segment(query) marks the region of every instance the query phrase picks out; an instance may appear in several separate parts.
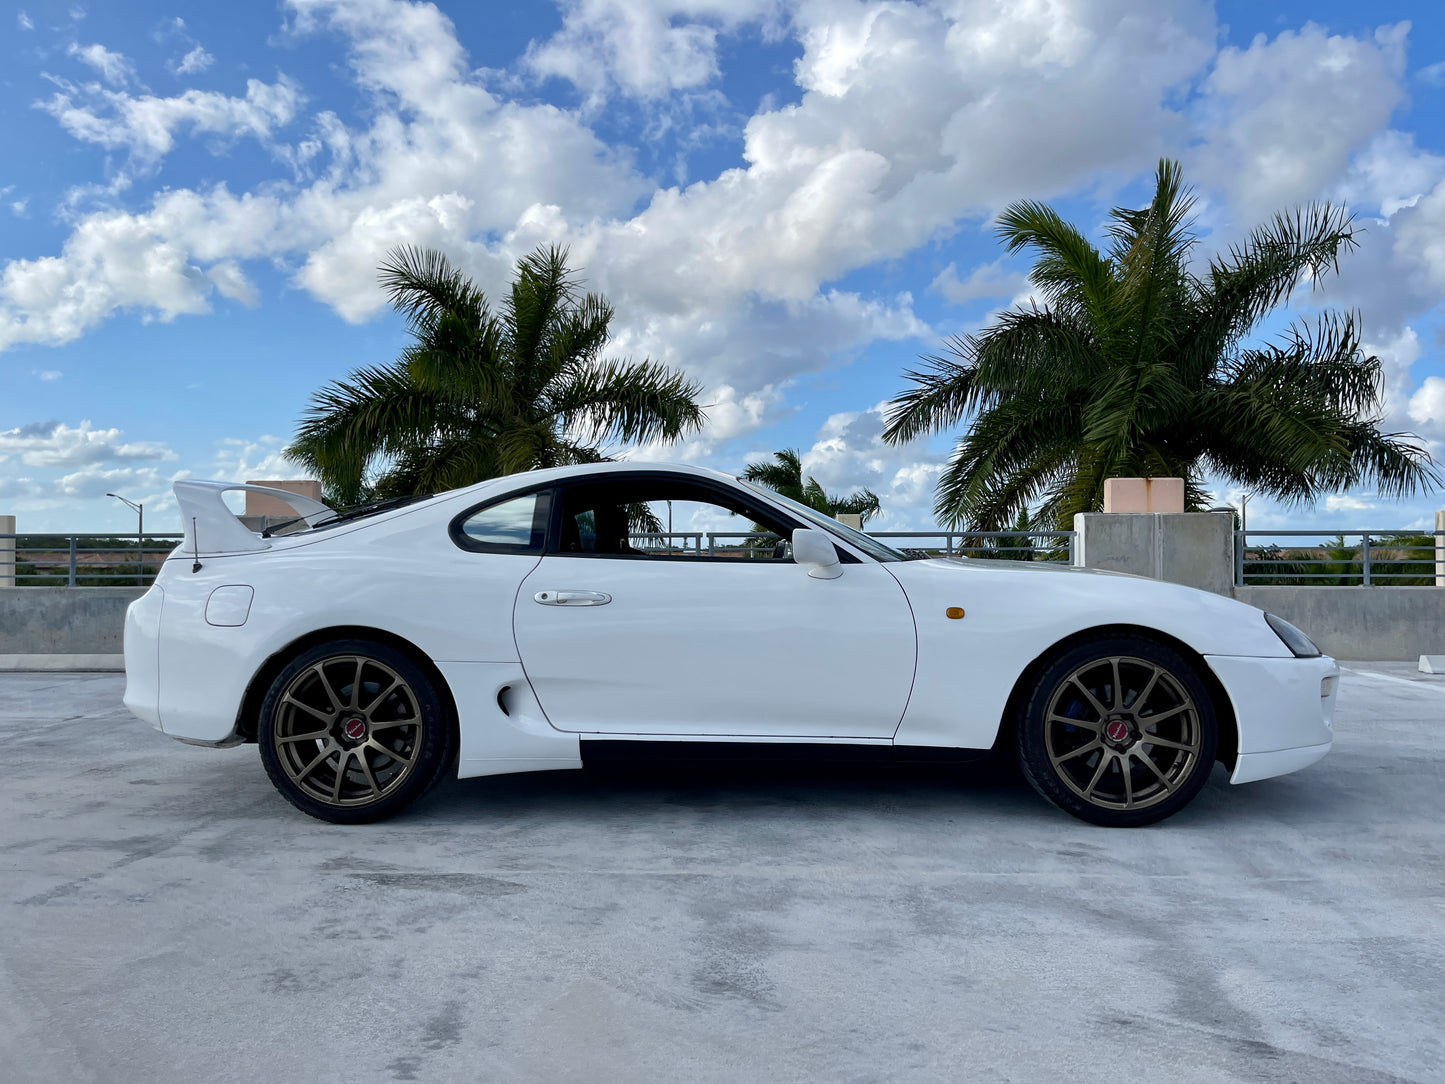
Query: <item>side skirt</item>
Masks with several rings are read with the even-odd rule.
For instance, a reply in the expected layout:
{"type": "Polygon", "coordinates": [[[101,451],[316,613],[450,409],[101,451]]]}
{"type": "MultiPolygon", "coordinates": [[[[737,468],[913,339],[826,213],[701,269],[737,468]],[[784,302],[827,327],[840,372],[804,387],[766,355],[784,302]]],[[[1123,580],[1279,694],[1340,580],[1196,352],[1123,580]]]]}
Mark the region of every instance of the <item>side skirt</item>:
{"type": "Polygon", "coordinates": [[[907,763],[971,764],[989,759],[991,750],[903,746],[880,744],[743,742],[722,742],[585,739],[580,744],[583,767],[625,764],[812,764],[887,765],[907,763]]]}

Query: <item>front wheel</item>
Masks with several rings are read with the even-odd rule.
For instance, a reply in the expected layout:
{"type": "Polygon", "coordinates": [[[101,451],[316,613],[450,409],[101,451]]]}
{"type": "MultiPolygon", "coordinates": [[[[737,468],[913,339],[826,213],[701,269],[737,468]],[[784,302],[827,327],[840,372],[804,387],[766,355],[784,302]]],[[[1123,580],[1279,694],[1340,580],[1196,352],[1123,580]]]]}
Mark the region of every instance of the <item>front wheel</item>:
{"type": "Polygon", "coordinates": [[[437,782],[450,762],[453,746],[451,725],[435,689],[425,673],[404,654],[378,642],[350,640],[314,646],[290,662],[274,680],[262,705],[258,739],[262,761],[273,784],[288,801],[306,814],[335,823],[364,823],[391,817],[437,782]]]}
{"type": "Polygon", "coordinates": [[[1113,827],[1139,826],[1160,821],[1184,807],[1203,787],[1213,766],[1217,743],[1217,719],[1209,692],[1193,667],[1175,651],[1158,642],[1135,636],[1111,636],[1088,640],[1064,652],[1044,669],[1033,689],[1019,727],[1018,754],[1023,771],[1036,790],[1066,812],[1092,823],[1113,827]]]}

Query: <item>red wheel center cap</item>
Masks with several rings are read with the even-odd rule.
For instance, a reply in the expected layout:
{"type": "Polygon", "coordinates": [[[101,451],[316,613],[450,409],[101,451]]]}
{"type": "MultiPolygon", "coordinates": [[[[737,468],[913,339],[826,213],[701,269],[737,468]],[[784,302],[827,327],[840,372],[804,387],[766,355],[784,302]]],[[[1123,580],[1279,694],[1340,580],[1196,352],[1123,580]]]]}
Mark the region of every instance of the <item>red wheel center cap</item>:
{"type": "Polygon", "coordinates": [[[1126,723],[1118,718],[1109,722],[1105,729],[1105,734],[1111,741],[1120,742],[1126,740],[1129,735],[1129,729],[1126,723]]]}
{"type": "Polygon", "coordinates": [[[353,718],[346,721],[343,728],[343,732],[348,739],[355,741],[359,741],[365,736],[366,730],[366,725],[363,719],[357,718],[353,718]]]}

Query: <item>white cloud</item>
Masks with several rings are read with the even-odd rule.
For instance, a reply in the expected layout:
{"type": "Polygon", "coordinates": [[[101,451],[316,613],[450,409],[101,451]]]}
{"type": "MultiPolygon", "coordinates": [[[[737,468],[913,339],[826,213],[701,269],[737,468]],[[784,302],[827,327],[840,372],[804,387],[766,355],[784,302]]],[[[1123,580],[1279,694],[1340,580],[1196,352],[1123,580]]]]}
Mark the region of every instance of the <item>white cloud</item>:
{"type": "Polygon", "coordinates": [[[218,442],[211,477],[217,480],[232,481],[297,479],[307,477],[306,470],[283,455],[286,441],[276,436],[264,435],[253,439],[225,438],[218,442]]]}
{"type": "MultiPolygon", "coordinates": [[[[175,193],[165,197],[152,215],[135,216],[117,211],[98,213],[85,218],[68,238],[59,256],[11,261],[0,274],[0,349],[18,342],[64,343],[74,339],[117,308],[136,305],[166,321],[180,314],[205,312],[212,282],[187,256],[206,252],[204,238],[187,238],[192,244],[180,244],[157,227],[183,225],[187,206],[200,199],[193,193],[175,193]]],[[[246,204],[214,192],[206,204],[246,204]]],[[[240,239],[234,234],[224,240],[234,247],[240,239]]],[[[225,223],[223,217],[206,225],[225,223]]]]}
{"type": "Polygon", "coordinates": [[[835,413],[822,424],[811,447],[801,454],[804,476],[815,476],[828,492],[846,493],[866,486],[880,497],[881,515],[869,521],[871,530],[933,529],[932,504],[934,486],[943,466],[942,456],[930,452],[924,439],[894,446],[882,441],[887,403],[880,403],[865,411],[835,413]]]}
{"type": "Polygon", "coordinates": [[[233,260],[224,260],[210,267],[206,275],[215,285],[218,292],[249,307],[253,307],[259,303],[259,296],[255,288],[247,278],[237,262],[233,260]]]}
{"type": "Polygon", "coordinates": [[[1417,432],[1429,442],[1437,456],[1445,449],[1445,378],[1431,375],[1427,377],[1409,399],[1407,409],[1408,416],[1414,422],[1417,432]]]}
{"type": "Polygon", "coordinates": [[[34,23],[25,11],[22,10],[17,13],[17,25],[19,29],[29,31],[34,29],[34,23]]]}
{"type": "Polygon", "coordinates": [[[271,85],[256,79],[248,80],[244,98],[191,89],[170,98],[146,94],[137,96],[91,84],[80,86],[56,79],[59,90],[50,98],[36,103],[36,107],[52,115],[72,137],[111,149],[125,149],[130,154],[129,173],[140,173],[153,168],[173,147],[178,134],[221,137],[222,141],[251,136],[267,146],[276,130],[290,123],[304,100],[297,85],[284,75],[271,85]]]}
{"type": "Polygon", "coordinates": [[[1285,30],[1271,40],[1259,34],[1246,50],[1228,46],[1218,55],[1197,110],[1205,141],[1190,154],[1191,177],[1229,194],[1236,216],[1249,225],[1282,208],[1313,199],[1343,176],[1350,157],[1384,128],[1402,97],[1408,23],[1380,27],[1370,39],[1331,34],[1310,22],[1298,31],[1285,30]]]}
{"type": "Polygon", "coordinates": [[[1379,502],[1366,500],[1356,496],[1346,495],[1330,495],[1324,499],[1324,509],[1327,513],[1372,511],[1379,507],[1379,502]]]}
{"type": "Polygon", "coordinates": [[[950,263],[931,283],[929,290],[944,297],[950,303],[958,305],[974,300],[1012,297],[1030,288],[1028,276],[1021,272],[1007,270],[1003,258],[974,268],[966,280],[959,280],[955,263],[950,263]]]}
{"type": "Polygon", "coordinates": [[[1413,384],[1410,376],[1411,368],[1421,355],[1422,347],[1417,334],[1412,327],[1406,326],[1394,335],[1375,341],[1361,343],[1364,354],[1378,357],[1382,365],[1382,388],[1386,428],[1398,428],[1405,425],[1406,404],[1413,384]]]}
{"type": "Polygon", "coordinates": [[[84,420],[76,427],[70,427],[61,422],[37,423],[0,432],[0,452],[17,453],[22,463],[34,467],[77,467],[115,461],[154,461],[173,460],[177,456],[165,444],[154,442],[121,442],[122,432],[119,428],[94,429],[89,420],[84,420]]]}
{"type": "Polygon", "coordinates": [[[1420,69],[1415,74],[1415,79],[1425,85],[1434,87],[1445,86],[1445,61],[1440,61],[1420,69]]]}
{"type": "Polygon", "coordinates": [[[699,398],[708,418],[708,423],[704,432],[672,444],[658,443],[622,450],[622,458],[639,461],[668,462],[698,462],[715,456],[722,444],[746,436],[767,425],[779,420],[783,410],[784,396],[781,388],[771,385],[743,394],[730,385],[721,385],[704,392],[699,398]]]}
{"type": "Polygon", "coordinates": [[[1348,172],[1338,187],[1337,198],[1353,207],[1388,219],[1401,209],[1413,206],[1445,176],[1445,157],[1422,151],[1416,147],[1414,134],[1393,130],[1380,132],[1352,161],[1348,172]]]}
{"type": "Polygon", "coordinates": [[[67,55],[77,59],[96,70],[107,83],[116,86],[124,85],[135,78],[134,64],[122,54],[110,50],[98,43],[83,46],[77,43],[71,43],[67,49],[67,55]]]}
{"type": "Polygon", "coordinates": [[[703,86],[718,77],[717,36],[751,22],[777,18],[778,0],[559,0],[563,13],[563,27],[547,41],[530,45],[522,64],[537,76],[567,79],[589,98],[591,105],[600,105],[614,88],[630,98],[653,99],[703,86]]]}
{"type": "Polygon", "coordinates": [[[61,476],[54,483],[57,492],[66,496],[79,499],[101,498],[112,492],[118,492],[137,503],[153,506],[166,491],[166,479],[157,468],[110,467],[90,466],[61,476]]]}
{"type": "Polygon", "coordinates": [[[63,378],[63,372],[58,370],[42,370],[35,373],[42,382],[52,382],[63,378]]]}
{"type": "Polygon", "coordinates": [[[178,75],[196,74],[207,70],[214,62],[214,57],[202,46],[196,45],[171,66],[171,70],[178,75]]]}
{"type": "MultiPolygon", "coordinates": [[[[346,36],[355,79],[374,96],[379,116],[368,130],[352,130],[327,113],[317,116],[315,137],[293,149],[293,161],[330,167],[306,188],[268,188],[273,233],[259,245],[212,253],[212,261],[301,253],[298,282],[350,319],[363,319],[382,306],[373,269],[387,248],[401,240],[446,246],[489,285],[500,284],[513,257],[542,240],[567,239],[604,290],[625,281],[635,325],[689,324],[769,318],[778,303],[858,322],[853,307],[818,293],[821,285],[858,267],[904,254],[968,214],[980,214],[1010,195],[1058,192],[1110,164],[1130,147],[1152,154],[1171,115],[1160,98],[1208,59],[1212,24],[1206,4],[1185,0],[1157,5],[1143,19],[1113,5],[1053,4],[1046,18],[1008,6],[981,12],[882,4],[807,4],[794,18],[805,48],[797,73],[806,94],[799,105],[758,113],[747,126],[744,167],[687,188],[660,189],[639,215],[629,211],[646,187],[578,121],[555,108],[501,102],[471,78],[449,22],[430,5],[294,0],[295,32],[329,29],[346,36]]],[[[171,147],[177,129],[251,131],[263,138],[290,116],[300,93],[286,82],[254,85],[245,101],[192,91],[175,99],[58,95],[47,105],[76,136],[154,159],[171,147]]],[[[87,234],[108,231],[145,237],[159,250],[151,304],[162,318],[204,310],[205,280],[189,248],[201,238],[226,238],[227,228],[166,221],[181,199],[222,209],[226,201],[177,190],[125,224],[102,217],[80,221],[66,249],[83,255],[87,234]]],[[[0,293],[11,315],[0,341],[64,341],[123,305],[146,305],[145,291],[109,288],[132,274],[72,260],[55,278],[80,283],[86,304],[67,303],[65,320],[16,304],[19,281],[0,293]]],[[[723,7],[701,3],[648,9],[717,22],[723,7]]],[[[29,279],[45,269],[35,261],[10,265],[11,278],[29,279]]],[[[799,372],[784,358],[769,383],[799,372]]],[[[727,368],[703,374],[712,382],[730,380],[727,368]]],[[[756,19],[768,4],[739,9],[756,19]]]]}

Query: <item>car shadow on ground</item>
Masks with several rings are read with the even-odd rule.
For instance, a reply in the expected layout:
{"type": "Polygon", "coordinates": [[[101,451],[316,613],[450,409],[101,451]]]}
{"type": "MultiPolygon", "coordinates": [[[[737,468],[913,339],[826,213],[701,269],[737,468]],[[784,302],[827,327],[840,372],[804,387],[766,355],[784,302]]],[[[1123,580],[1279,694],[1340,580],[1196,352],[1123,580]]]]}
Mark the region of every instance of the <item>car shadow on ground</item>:
{"type": "MultiPolygon", "coordinates": [[[[1012,757],[1000,757],[972,765],[904,764],[873,766],[818,764],[625,764],[587,767],[581,770],[447,780],[402,816],[412,822],[463,822],[490,815],[583,818],[656,808],[660,811],[686,809],[744,814],[795,812],[806,820],[819,814],[854,815],[871,810],[961,818],[997,818],[1021,824],[1064,823],[1082,826],[1033,791],[1012,757]]],[[[1372,804],[1359,779],[1338,770],[1305,772],[1238,786],[1230,785],[1228,769],[1216,763],[1208,783],[1192,803],[1162,824],[1217,830],[1260,820],[1301,826],[1369,817],[1372,804]]]]}
{"type": "MultiPolygon", "coordinates": [[[[684,761],[605,764],[574,770],[444,779],[432,792],[389,822],[410,828],[475,825],[493,819],[560,824],[672,813],[717,813],[813,821],[820,817],[853,817],[872,813],[937,818],[984,819],[1011,825],[1084,825],[1051,806],[1031,788],[1010,755],[968,764],[858,764],[684,761]]],[[[1366,822],[1379,816],[1376,787],[1385,765],[1341,755],[1321,767],[1237,787],[1228,783],[1228,770],[1216,763],[1208,784],[1189,806],[1160,825],[1220,831],[1261,821],[1301,826],[1366,822]]],[[[249,745],[216,760],[197,758],[190,771],[195,787],[169,792],[162,804],[169,812],[283,822],[299,815],[271,788],[257,760],[249,771],[234,762],[256,751],[249,745]]]]}
{"type": "Polygon", "coordinates": [[[429,818],[465,818],[486,811],[583,812],[588,808],[688,807],[702,810],[804,807],[855,811],[877,805],[939,808],[953,813],[962,807],[1026,808],[1041,802],[1010,757],[984,763],[951,765],[921,764],[871,765],[812,763],[733,762],[714,764],[699,762],[627,763],[591,765],[579,771],[547,772],[447,780],[414,808],[414,816],[429,818]]]}

